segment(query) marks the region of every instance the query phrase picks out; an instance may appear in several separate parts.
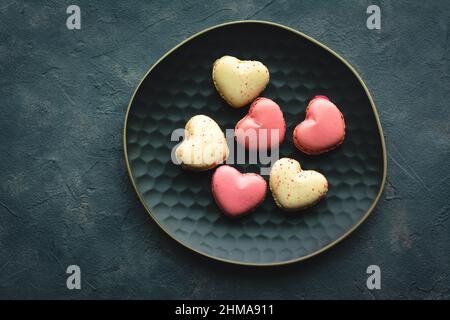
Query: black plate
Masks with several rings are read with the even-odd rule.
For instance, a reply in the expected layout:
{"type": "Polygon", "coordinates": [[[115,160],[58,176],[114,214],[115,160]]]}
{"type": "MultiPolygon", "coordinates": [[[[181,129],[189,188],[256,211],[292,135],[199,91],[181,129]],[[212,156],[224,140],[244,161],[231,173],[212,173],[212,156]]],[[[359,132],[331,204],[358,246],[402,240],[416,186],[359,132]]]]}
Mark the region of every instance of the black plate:
{"type": "MultiPolygon", "coordinates": [[[[253,265],[274,265],[303,260],[327,249],[345,237],[367,218],[380,196],[386,178],[386,154],[382,132],[375,107],[366,87],[355,71],[338,55],[316,41],[296,31],[280,25],[259,21],[242,21],[217,26],[204,31],[183,42],[160,59],[150,70],[137,88],[128,108],[124,133],[125,155],[129,174],[140,199],[150,214],[163,230],[186,247],[212,258],[234,263],[253,265]],[[232,55],[241,59],[260,60],[270,69],[270,82],[262,96],[270,98],[277,102],[283,110],[287,126],[286,138],[280,150],[280,157],[291,157],[297,159],[305,169],[315,169],[325,174],[329,182],[329,193],[319,204],[303,212],[287,214],[277,208],[269,191],[263,204],[251,214],[238,220],[230,220],[220,212],[213,199],[210,186],[213,170],[199,173],[186,171],[171,162],[171,150],[179,142],[170,140],[173,130],[184,127],[187,120],[197,114],[205,114],[216,120],[223,130],[231,128],[246,114],[248,107],[237,110],[227,106],[215,90],[211,77],[213,61],[224,55],[232,55]],[[347,129],[344,143],[337,149],[320,156],[308,156],[295,149],[292,139],[293,128],[304,119],[307,102],[316,95],[326,95],[337,104],[344,115],[347,129]]],[[[235,165],[242,172],[259,172],[260,165],[235,165]]]]}

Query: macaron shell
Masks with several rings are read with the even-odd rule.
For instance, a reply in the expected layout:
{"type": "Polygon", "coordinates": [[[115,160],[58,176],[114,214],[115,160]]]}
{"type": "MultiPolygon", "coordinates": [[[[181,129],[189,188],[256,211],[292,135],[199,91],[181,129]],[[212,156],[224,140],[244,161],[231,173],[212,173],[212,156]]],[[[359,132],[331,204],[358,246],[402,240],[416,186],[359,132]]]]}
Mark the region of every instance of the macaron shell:
{"type": "Polygon", "coordinates": [[[311,100],[307,108],[305,120],[298,125],[296,127],[293,134],[293,139],[296,147],[300,150],[307,154],[320,154],[331,150],[339,146],[343,142],[345,135],[345,124],[344,117],[335,104],[330,101],[326,96],[318,96],[311,100]]]}
{"type": "Polygon", "coordinates": [[[198,171],[210,169],[222,163],[228,158],[229,150],[224,134],[219,126],[214,120],[207,116],[203,115],[196,115],[189,120],[185,127],[185,136],[183,142],[179,144],[175,152],[176,159],[184,168],[198,171]]]}
{"type": "Polygon", "coordinates": [[[275,163],[271,169],[269,185],[274,199],[278,207],[287,211],[295,211],[305,209],[312,206],[325,196],[328,190],[328,183],[326,178],[319,172],[312,170],[302,170],[300,165],[296,160],[287,158],[282,158],[275,163]]]}
{"type": "Polygon", "coordinates": [[[275,147],[279,146],[284,139],[286,130],[286,124],[281,110],[278,104],[270,99],[261,97],[256,99],[252,104],[247,115],[236,124],[235,131],[236,141],[251,150],[264,149],[271,149],[273,143],[275,147]],[[271,136],[278,137],[277,141],[272,141],[271,136]],[[265,139],[260,140],[260,134],[262,138],[265,135],[265,139]],[[259,130],[265,128],[265,132],[259,130]]]}
{"type": "Polygon", "coordinates": [[[264,201],[267,188],[267,183],[262,177],[254,173],[250,173],[242,174],[236,169],[228,165],[224,165],[217,168],[212,178],[212,192],[215,200],[218,205],[225,214],[231,217],[237,217],[247,213],[254,209],[264,201]]]}
{"type": "Polygon", "coordinates": [[[231,106],[235,108],[240,108],[245,106],[252,102],[265,88],[269,81],[269,72],[266,66],[264,66],[260,61],[245,61],[229,56],[225,56],[215,61],[213,68],[212,76],[215,87],[224,100],[231,106]]]}

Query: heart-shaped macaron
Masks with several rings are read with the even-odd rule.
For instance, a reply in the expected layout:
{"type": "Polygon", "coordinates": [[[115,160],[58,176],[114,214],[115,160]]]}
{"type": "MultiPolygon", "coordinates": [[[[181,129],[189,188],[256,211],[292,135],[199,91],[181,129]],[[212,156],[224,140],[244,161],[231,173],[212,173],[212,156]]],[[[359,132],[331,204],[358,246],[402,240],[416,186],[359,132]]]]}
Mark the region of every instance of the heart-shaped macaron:
{"type": "Polygon", "coordinates": [[[337,147],[343,142],[345,135],[345,125],[344,118],[342,114],[335,104],[330,101],[326,96],[315,96],[310,102],[306,110],[306,115],[305,120],[296,126],[293,135],[293,139],[296,147],[303,152],[307,154],[314,155],[320,154],[331,150],[337,147]]]}
{"type": "Polygon", "coordinates": [[[231,56],[224,56],[214,62],[212,76],[215,87],[224,100],[231,106],[235,108],[239,108],[249,104],[251,102],[264,90],[269,81],[269,71],[261,62],[255,61],[243,61],[231,56]]]}
{"type": "Polygon", "coordinates": [[[267,98],[258,98],[252,103],[247,115],[236,124],[235,131],[236,141],[251,150],[264,149],[271,149],[273,143],[273,147],[279,146],[283,140],[285,135],[286,127],[285,121],[281,110],[277,103],[267,98]]]}
{"type": "Polygon", "coordinates": [[[328,183],[326,178],[320,173],[313,170],[302,170],[298,161],[288,158],[282,158],[275,162],[271,170],[269,184],[273,197],[277,205],[282,209],[288,211],[293,211],[305,209],[313,205],[326,195],[328,188],[328,183]]]}
{"type": "Polygon", "coordinates": [[[267,188],[266,181],[260,175],[253,173],[248,173],[242,174],[236,169],[228,165],[224,165],[217,168],[212,178],[212,192],[215,200],[218,205],[225,214],[231,217],[237,217],[249,212],[258,206],[264,201],[267,188]]]}
{"type": "Polygon", "coordinates": [[[180,164],[185,168],[193,170],[206,170],[214,167],[226,160],[229,154],[229,149],[224,134],[219,126],[214,120],[207,116],[203,115],[196,115],[189,120],[185,127],[185,136],[183,142],[179,144],[175,151],[175,155],[178,162],[180,164]]]}

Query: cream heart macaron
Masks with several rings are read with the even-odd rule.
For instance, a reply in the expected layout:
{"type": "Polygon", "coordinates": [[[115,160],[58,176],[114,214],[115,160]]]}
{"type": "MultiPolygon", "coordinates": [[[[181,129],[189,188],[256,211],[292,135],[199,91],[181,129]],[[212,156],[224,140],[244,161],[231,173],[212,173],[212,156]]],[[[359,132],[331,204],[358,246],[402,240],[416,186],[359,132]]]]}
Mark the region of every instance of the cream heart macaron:
{"type": "Polygon", "coordinates": [[[201,171],[213,168],[225,161],[229,154],[229,149],[224,134],[218,124],[212,119],[205,115],[196,115],[189,120],[185,127],[185,136],[183,142],[179,144],[175,151],[177,162],[187,169],[201,171]]]}
{"type": "Polygon", "coordinates": [[[269,81],[269,70],[265,65],[258,61],[243,61],[231,56],[224,56],[217,60],[216,60],[213,66],[212,76],[215,87],[224,100],[231,106],[235,108],[240,108],[245,106],[252,102],[265,88],[269,81]]]}
{"type": "Polygon", "coordinates": [[[302,170],[298,161],[288,158],[282,158],[275,162],[270,173],[269,186],[276,204],[282,209],[288,211],[295,211],[305,209],[312,206],[325,196],[328,190],[328,182],[324,175],[314,170],[302,170]]]}

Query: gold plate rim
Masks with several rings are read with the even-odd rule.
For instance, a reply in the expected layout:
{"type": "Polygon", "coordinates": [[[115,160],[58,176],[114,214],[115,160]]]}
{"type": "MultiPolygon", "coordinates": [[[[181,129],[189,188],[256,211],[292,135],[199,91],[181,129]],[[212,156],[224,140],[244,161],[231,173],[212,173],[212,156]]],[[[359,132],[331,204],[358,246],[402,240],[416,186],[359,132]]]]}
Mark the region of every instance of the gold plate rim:
{"type": "Polygon", "coordinates": [[[124,121],[123,138],[124,154],[127,171],[135,191],[138,196],[139,200],[149,215],[164,232],[177,242],[188,249],[201,255],[215,260],[236,265],[261,267],[282,266],[306,260],[326,251],[339,243],[346,238],[362,224],[367,219],[374,209],[382,194],[386,182],[387,172],[387,154],[383,132],[377,109],[368,89],[361,77],[358,73],[347,61],[334,51],[325,45],[311,37],[295,29],[278,23],[261,20],[238,20],[219,24],[202,30],[184,40],[168,51],[154,63],[141,79],[129,101],[124,121]],[[244,24],[246,23],[256,23],[274,26],[294,33],[323,48],[341,61],[356,77],[362,86],[369,100],[373,112],[375,116],[378,130],[380,136],[383,154],[383,175],[380,187],[377,195],[373,203],[360,220],[345,233],[332,242],[314,252],[302,257],[279,262],[267,263],[256,263],[244,262],[216,257],[200,251],[179,240],[168,231],[164,227],[156,218],[142,197],[135,183],[131,170],[128,158],[126,137],[128,118],[132,103],[137,92],[145,79],[158,64],[176,50],[188,42],[201,35],[207,32],[224,26],[238,24],[244,24]]]}

